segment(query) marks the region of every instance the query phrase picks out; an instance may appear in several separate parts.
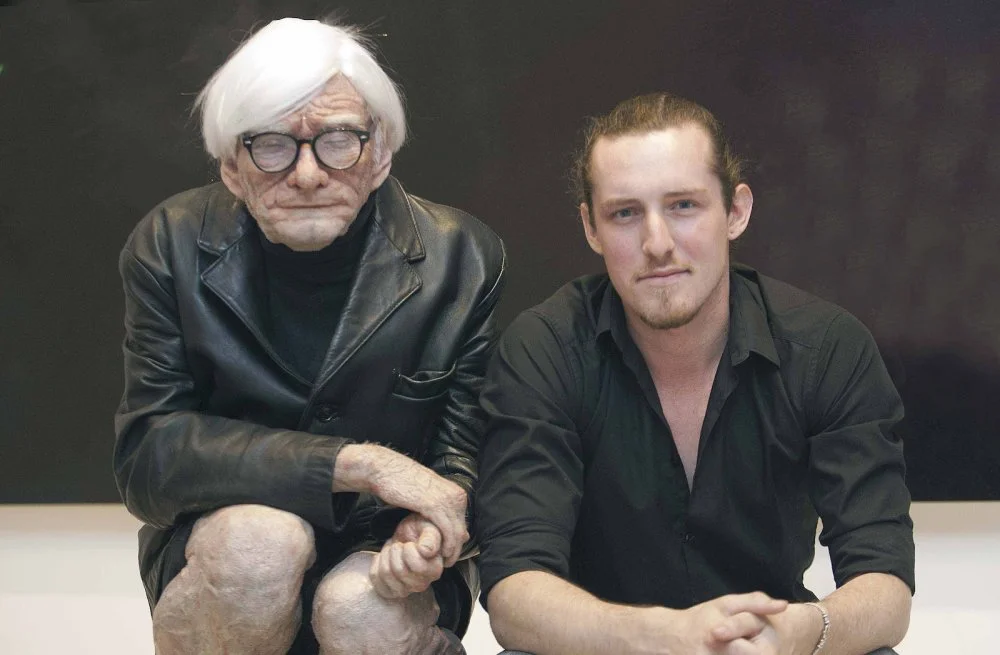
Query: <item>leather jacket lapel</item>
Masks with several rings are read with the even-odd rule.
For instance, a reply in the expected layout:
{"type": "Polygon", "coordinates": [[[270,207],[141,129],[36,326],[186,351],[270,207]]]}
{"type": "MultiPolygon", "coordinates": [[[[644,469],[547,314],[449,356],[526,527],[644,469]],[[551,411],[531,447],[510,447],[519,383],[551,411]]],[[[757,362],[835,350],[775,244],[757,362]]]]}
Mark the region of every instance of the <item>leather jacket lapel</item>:
{"type": "Polygon", "coordinates": [[[321,389],[351,358],[389,316],[420,288],[422,282],[411,262],[424,258],[424,252],[413,216],[409,200],[396,180],[390,177],[376,195],[376,212],[348,298],[324,361],[317,378],[314,390],[321,389]]]}
{"type": "MultiPolygon", "coordinates": [[[[389,316],[420,288],[421,280],[412,263],[426,256],[416,224],[413,205],[398,181],[390,176],[376,194],[376,211],[345,306],[313,388],[314,392],[324,386],[360,348],[389,316]]],[[[209,203],[199,243],[201,248],[220,257],[201,274],[202,282],[223,301],[243,322],[269,355],[281,368],[300,381],[309,384],[280,358],[268,339],[266,304],[267,292],[262,252],[252,227],[252,220],[244,206],[226,193],[229,202],[209,203]]]]}
{"type": "Polygon", "coordinates": [[[262,250],[252,226],[252,219],[242,204],[237,201],[224,207],[219,203],[211,203],[207,211],[199,244],[202,249],[219,255],[218,259],[207,267],[201,274],[201,281],[226,304],[246,326],[275,363],[292,376],[306,384],[308,383],[280,357],[268,338],[267,315],[267,291],[262,250]]]}

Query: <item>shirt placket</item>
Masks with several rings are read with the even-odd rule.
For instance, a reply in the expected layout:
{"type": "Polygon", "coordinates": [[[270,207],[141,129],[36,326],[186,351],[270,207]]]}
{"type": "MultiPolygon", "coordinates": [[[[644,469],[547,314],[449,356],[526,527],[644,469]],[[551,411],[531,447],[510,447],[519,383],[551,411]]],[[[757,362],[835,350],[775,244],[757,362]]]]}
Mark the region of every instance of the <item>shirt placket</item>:
{"type": "Polygon", "coordinates": [[[727,350],[723,354],[711,389],[699,440],[698,457],[691,487],[688,488],[685,471],[669,425],[663,413],[659,398],[647,366],[633,343],[622,349],[623,360],[634,376],[649,407],[657,418],[671,450],[671,493],[681,500],[682,510],[673,521],[673,529],[684,557],[685,571],[685,590],[691,604],[695,603],[694,589],[698,587],[698,564],[704,560],[698,551],[698,535],[689,517],[697,507],[698,499],[704,492],[699,493],[699,486],[723,483],[717,480],[699,483],[700,463],[710,440],[718,437],[713,433],[727,401],[737,387],[738,375],[727,350]]]}

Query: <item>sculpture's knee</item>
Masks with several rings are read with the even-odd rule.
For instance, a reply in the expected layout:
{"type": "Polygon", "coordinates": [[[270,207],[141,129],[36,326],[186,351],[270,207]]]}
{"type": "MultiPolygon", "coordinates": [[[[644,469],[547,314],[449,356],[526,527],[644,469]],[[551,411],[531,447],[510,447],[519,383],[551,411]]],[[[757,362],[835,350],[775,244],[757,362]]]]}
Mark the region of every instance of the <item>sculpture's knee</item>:
{"type": "Polygon", "coordinates": [[[324,654],[416,652],[413,646],[427,640],[429,631],[434,629],[439,611],[431,590],[399,600],[384,599],[377,594],[369,579],[369,570],[374,553],[361,552],[352,554],[326,575],[318,587],[314,599],[313,628],[324,654]]]}
{"type": "Polygon", "coordinates": [[[314,537],[312,527],[297,515],[260,505],[238,505],[220,509],[196,522],[186,549],[188,565],[198,568],[212,586],[221,594],[232,593],[242,597],[246,594],[270,594],[280,588],[297,594],[305,571],[315,560],[314,537]]]}
{"type": "Polygon", "coordinates": [[[309,524],[293,514],[263,506],[243,505],[224,508],[197,520],[186,546],[187,564],[167,586],[153,612],[154,639],[158,653],[284,653],[290,647],[301,622],[300,590],[304,573],[315,559],[313,532],[309,524]]]}
{"type": "Polygon", "coordinates": [[[313,624],[314,632],[321,644],[332,645],[355,643],[359,640],[364,641],[367,633],[377,633],[380,628],[372,620],[381,604],[369,578],[369,569],[372,558],[372,553],[354,553],[348,557],[323,578],[316,590],[313,602],[313,624]]]}

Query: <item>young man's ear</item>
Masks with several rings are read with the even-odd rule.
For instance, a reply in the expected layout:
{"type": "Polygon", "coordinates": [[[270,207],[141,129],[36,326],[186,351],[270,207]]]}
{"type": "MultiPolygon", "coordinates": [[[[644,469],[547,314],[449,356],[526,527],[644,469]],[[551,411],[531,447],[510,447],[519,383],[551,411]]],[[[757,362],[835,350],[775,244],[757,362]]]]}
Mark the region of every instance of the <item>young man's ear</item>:
{"type": "Polygon", "coordinates": [[[753,196],[750,187],[744,183],[740,183],[734,190],[731,206],[728,215],[728,239],[731,241],[736,239],[743,234],[747,227],[749,222],[753,204],[753,196]]]}
{"type": "Polygon", "coordinates": [[[237,165],[237,161],[235,157],[228,157],[220,162],[220,174],[223,182],[229,191],[236,197],[241,200],[245,200],[242,186],[240,183],[237,165]]]}
{"type": "Polygon", "coordinates": [[[589,246],[596,253],[603,256],[602,247],[596,236],[596,228],[588,206],[585,202],[580,204],[579,211],[581,220],[589,246]]]}

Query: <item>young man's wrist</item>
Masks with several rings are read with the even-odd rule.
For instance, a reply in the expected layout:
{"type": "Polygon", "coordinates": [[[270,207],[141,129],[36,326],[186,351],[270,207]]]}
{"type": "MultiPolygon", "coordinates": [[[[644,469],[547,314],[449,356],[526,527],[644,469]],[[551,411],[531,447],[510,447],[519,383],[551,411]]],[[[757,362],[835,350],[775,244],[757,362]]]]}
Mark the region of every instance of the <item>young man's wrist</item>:
{"type": "Polygon", "coordinates": [[[816,607],[806,603],[790,604],[784,613],[788,619],[784,632],[785,638],[790,640],[794,646],[790,651],[796,655],[814,655],[819,644],[825,633],[823,615],[816,607]]]}
{"type": "Polygon", "coordinates": [[[809,655],[818,655],[823,652],[827,642],[830,626],[830,618],[827,609],[819,602],[809,602],[803,604],[817,613],[821,622],[820,627],[820,633],[809,655]]]}
{"type": "MultiPolygon", "coordinates": [[[[613,623],[619,627],[619,635],[622,646],[621,651],[626,652],[633,650],[641,651],[651,646],[648,642],[651,637],[658,642],[662,642],[666,626],[678,626],[678,617],[681,611],[661,606],[644,606],[612,605],[612,613],[618,615],[610,617],[613,623]]],[[[678,640],[675,635],[667,635],[667,641],[672,650],[680,644],[682,640],[678,640]]],[[[670,632],[668,627],[665,632],[670,632]]]]}

